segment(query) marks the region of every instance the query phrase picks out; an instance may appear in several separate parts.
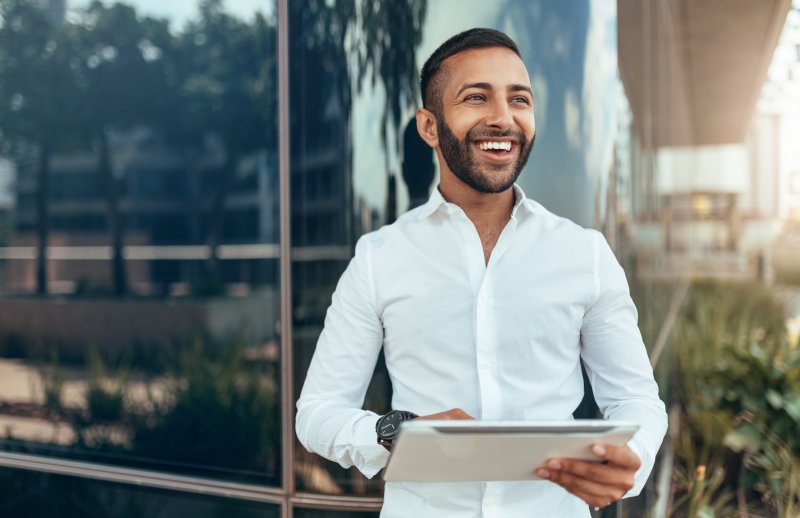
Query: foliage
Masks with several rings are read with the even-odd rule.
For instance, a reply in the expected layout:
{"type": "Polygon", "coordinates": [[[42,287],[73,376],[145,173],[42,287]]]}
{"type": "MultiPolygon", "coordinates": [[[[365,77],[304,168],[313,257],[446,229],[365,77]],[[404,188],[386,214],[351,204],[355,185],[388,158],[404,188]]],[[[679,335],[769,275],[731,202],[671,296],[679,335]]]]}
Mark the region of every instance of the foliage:
{"type": "Polygon", "coordinates": [[[177,463],[251,471],[257,473],[277,473],[279,464],[280,439],[279,396],[273,372],[265,371],[258,364],[246,359],[246,347],[242,344],[216,344],[208,340],[197,339],[193,346],[180,353],[173,363],[167,380],[151,388],[147,403],[131,410],[133,414],[131,446],[132,452],[141,457],[177,463]]]}
{"type": "Polygon", "coordinates": [[[57,25],[28,0],[0,0],[0,148],[22,156],[35,156],[38,162],[36,183],[37,233],[37,293],[44,294],[47,290],[47,270],[45,266],[45,252],[48,240],[48,216],[47,205],[50,159],[51,153],[71,147],[76,141],[73,125],[80,125],[83,120],[82,104],[77,84],[73,79],[77,63],[74,33],[68,25],[57,25]]]}
{"type": "Polygon", "coordinates": [[[675,487],[681,495],[675,502],[675,512],[681,516],[703,516],[701,509],[709,516],[723,516],[765,506],[781,516],[793,516],[793,509],[798,509],[798,467],[800,460],[800,439],[796,431],[800,426],[800,351],[790,345],[784,328],[783,307],[766,288],[755,285],[727,285],[705,282],[695,286],[674,331],[676,395],[682,410],[680,431],[674,445],[676,456],[675,487]],[[708,468],[709,477],[691,476],[701,465],[708,468]]]}
{"type": "Polygon", "coordinates": [[[91,347],[88,359],[90,375],[85,395],[89,421],[97,423],[111,422],[120,420],[123,416],[125,393],[128,378],[127,369],[120,369],[113,377],[108,374],[106,365],[95,347],[91,347]]]}
{"type": "MultiPolygon", "coordinates": [[[[414,0],[399,2],[385,2],[378,0],[363,0],[361,4],[361,19],[360,28],[362,41],[358,46],[358,87],[360,91],[366,76],[371,71],[371,83],[373,88],[379,79],[385,90],[387,102],[381,116],[381,142],[387,146],[387,127],[395,128],[395,135],[401,135],[398,130],[403,122],[403,111],[417,102],[418,80],[415,50],[421,42],[427,4],[427,0],[414,0]]],[[[399,148],[400,138],[395,142],[399,148]]]]}
{"type": "Polygon", "coordinates": [[[693,468],[689,466],[678,466],[674,475],[677,486],[683,491],[683,495],[674,503],[674,507],[682,507],[685,503],[687,517],[723,516],[727,515],[726,509],[734,497],[732,492],[722,487],[725,479],[725,469],[720,465],[708,466],[701,464],[693,468]]]}
{"type": "Polygon", "coordinates": [[[58,349],[52,346],[49,351],[49,362],[38,366],[39,382],[42,393],[42,405],[53,415],[59,415],[62,410],[62,397],[65,379],[60,363],[59,358],[58,349]]]}
{"type": "MultiPolygon", "coordinates": [[[[56,349],[51,349],[50,360],[39,365],[39,388],[43,395],[40,408],[44,408],[55,429],[68,424],[74,432],[74,442],[68,445],[48,445],[66,452],[67,456],[82,460],[115,459],[117,463],[203,475],[226,472],[242,481],[264,483],[265,477],[273,484],[280,474],[280,408],[277,367],[271,360],[264,360],[242,341],[220,342],[199,338],[190,346],[164,350],[160,363],[165,366],[160,374],[146,378],[134,377],[127,359],[103,360],[96,347],[89,347],[85,365],[90,374],[84,391],[85,405],[74,400],[67,404],[62,400],[65,374],[56,349]]],[[[16,440],[6,433],[5,441],[22,451],[51,452],[34,441],[16,440]]]]}
{"type": "Polygon", "coordinates": [[[741,452],[745,463],[756,475],[752,487],[774,505],[780,516],[794,516],[796,511],[800,512],[800,409],[800,350],[793,348],[777,348],[771,351],[756,345],[744,352],[734,352],[726,365],[715,372],[711,382],[725,388],[718,401],[723,408],[740,412],[736,426],[724,437],[724,444],[734,451],[741,452]]]}
{"type": "Polygon", "coordinates": [[[367,79],[373,87],[380,82],[386,92],[386,103],[381,116],[381,144],[388,148],[387,127],[395,128],[396,146],[400,144],[400,129],[404,110],[415,103],[418,95],[416,49],[421,42],[423,26],[427,9],[427,0],[412,0],[401,2],[382,2],[378,0],[311,0],[306,2],[289,2],[290,20],[297,25],[291,28],[303,34],[305,39],[290,42],[320,55],[323,67],[346,67],[346,74],[335,74],[336,82],[332,87],[343,110],[349,112],[352,102],[352,83],[360,93],[367,79]],[[351,72],[357,80],[351,80],[351,72]],[[356,56],[352,61],[348,56],[356,56]]]}
{"type": "Polygon", "coordinates": [[[77,66],[74,33],[68,25],[59,26],[49,20],[46,14],[27,0],[1,0],[0,5],[0,94],[0,135],[14,145],[26,141],[41,145],[54,146],[72,138],[71,124],[82,119],[82,110],[73,73],[77,66]]]}

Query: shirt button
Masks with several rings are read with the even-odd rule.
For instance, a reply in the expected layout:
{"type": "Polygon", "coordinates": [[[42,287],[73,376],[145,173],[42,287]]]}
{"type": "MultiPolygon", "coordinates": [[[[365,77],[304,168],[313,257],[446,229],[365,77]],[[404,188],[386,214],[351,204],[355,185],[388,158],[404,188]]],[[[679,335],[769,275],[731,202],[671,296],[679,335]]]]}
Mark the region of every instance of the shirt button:
{"type": "Polygon", "coordinates": [[[479,300],[483,302],[487,301],[489,297],[488,296],[486,293],[480,293],[479,296],[479,300]]]}

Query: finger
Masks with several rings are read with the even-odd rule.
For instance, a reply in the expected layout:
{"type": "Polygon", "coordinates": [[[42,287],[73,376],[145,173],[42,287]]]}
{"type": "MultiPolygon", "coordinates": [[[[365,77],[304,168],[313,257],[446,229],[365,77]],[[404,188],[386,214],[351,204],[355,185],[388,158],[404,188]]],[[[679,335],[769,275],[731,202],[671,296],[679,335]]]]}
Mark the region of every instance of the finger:
{"type": "Polygon", "coordinates": [[[423,416],[416,418],[418,420],[474,420],[474,418],[460,408],[456,408],[446,411],[434,414],[423,416]]]}
{"type": "Polygon", "coordinates": [[[631,468],[621,468],[613,464],[601,464],[594,462],[571,459],[552,459],[547,462],[546,466],[552,472],[561,471],[592,481],[622,489],[626,491],[633,487],[635,470],[631,468]]]}
{"type": "Polygon", "coordinates": [[[464,420],[474,420],[475,418],[460,408],[457,408],[450,411],[453,419],[464,420]]]}
{"type": "Polygon", "coordinates": [[[596,444],[592,448],[592,452],[598,457],[616,465],[633,468],[635,470],[639,468],[641,464],[639,457],[626,445],[620,446],[596,444]]]}
{"type": "Polygon", "coordinates": [[[549,470],[545,468],[537,470],[537,475],[547,479],[563,487],[568,491],[574,494],[581,493],[603,501],[611,501],[621,498],[624,493],[622,489],[585,479],[563,471],[549,470]]]}

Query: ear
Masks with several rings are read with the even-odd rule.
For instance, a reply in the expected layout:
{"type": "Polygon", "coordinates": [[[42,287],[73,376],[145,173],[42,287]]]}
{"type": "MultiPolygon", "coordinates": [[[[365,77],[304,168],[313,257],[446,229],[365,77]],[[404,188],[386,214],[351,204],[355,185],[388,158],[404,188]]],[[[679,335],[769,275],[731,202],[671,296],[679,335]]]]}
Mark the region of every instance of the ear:
{"type": "Polygon", "coordinates": [[[438,132],[436,116],[430,111],[424,108],[418,108],[416,111],[416,121],[418,133],[425,142],[432,148],[438,147],[438,132]]]}

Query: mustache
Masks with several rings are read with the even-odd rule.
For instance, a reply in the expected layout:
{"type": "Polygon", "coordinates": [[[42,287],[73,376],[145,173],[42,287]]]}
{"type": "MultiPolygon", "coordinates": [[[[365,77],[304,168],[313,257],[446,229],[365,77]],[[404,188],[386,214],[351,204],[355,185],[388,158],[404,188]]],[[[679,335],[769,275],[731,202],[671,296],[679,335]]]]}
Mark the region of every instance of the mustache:
{"type": "Polygon", "coordinates": [[[502,138],[510,137],[514,139],[518,142],[528,142],[524,134],[520,131],[509,130],[505,131],[494,131],[481,130],[477,131],[469,131],[465,139],[467,142],[481,139],[502,138]]]}

